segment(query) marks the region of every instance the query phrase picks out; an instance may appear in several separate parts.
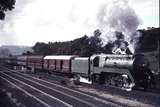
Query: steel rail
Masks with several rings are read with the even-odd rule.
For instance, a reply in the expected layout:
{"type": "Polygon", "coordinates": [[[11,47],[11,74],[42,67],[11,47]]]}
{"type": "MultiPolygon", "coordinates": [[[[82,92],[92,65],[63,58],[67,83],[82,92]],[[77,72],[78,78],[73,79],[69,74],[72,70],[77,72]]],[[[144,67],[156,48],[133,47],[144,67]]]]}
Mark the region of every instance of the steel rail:
{"type": "Polygon", "coordinates": [[[73,106],[55,97],[52,97],[54,96],[47,94],[49,93],[44,92],[39,89],[32,86],[22,81],[12,77],[7,74],[0,72],[1,73],[4,75],[5,75],[10,78],[14,80],[19,82],[20,83],[25,85],[41,93],[57,101],[63,104],[68,107],[73,107],[73,106]]]}

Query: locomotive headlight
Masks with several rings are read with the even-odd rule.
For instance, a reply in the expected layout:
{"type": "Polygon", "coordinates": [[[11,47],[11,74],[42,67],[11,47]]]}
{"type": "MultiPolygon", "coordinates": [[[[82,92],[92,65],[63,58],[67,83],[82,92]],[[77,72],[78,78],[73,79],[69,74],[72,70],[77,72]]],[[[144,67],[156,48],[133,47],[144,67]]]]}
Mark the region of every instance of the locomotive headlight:
{"type": "Polygon", "coordinates": [[[144,63],[141,65],[144,67],[146,67],[146,64],[144,63]]]}

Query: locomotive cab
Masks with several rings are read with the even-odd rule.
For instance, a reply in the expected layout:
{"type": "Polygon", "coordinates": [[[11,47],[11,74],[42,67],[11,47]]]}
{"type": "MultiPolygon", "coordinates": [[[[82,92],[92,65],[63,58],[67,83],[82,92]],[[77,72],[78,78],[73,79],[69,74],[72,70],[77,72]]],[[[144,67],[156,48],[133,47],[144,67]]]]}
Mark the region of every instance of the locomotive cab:
{"type": "Polygon", "coordinates": [[[152,85],[150,84],[154,84],[154,78],[153,74],[150,69],[149,66],[149,62],[145,56],[141,54],[136,54],[138,55],[134,55],[134,60],[135,58],[133,65],[133,75],[136,81],[135,82],[137,86],[137,87],[141,87],[145,89],[146,89],[150,86],[152,85]]]}

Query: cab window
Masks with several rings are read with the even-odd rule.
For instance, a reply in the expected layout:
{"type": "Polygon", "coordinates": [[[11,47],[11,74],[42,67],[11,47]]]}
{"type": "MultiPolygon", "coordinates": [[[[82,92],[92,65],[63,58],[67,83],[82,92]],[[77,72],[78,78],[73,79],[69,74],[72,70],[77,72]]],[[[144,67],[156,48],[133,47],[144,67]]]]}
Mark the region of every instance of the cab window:
{"type": "Polygon", "coordinates": [[[99,57],[95,57],[93,61],[93,66],[98,67],[99,65],[99,57]]]}

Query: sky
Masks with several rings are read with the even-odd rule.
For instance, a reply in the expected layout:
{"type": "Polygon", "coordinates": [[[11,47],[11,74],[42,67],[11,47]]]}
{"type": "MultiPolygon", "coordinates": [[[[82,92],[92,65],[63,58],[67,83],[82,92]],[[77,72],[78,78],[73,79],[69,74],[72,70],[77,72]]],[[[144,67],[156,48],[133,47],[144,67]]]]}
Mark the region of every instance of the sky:
{"type": "MultiPolygon", "coordinates": [[[[104,5],[106,6],[112,1],[119,1],[117,0],[16,0],[16,2],[15,9],[11,11],[6,12],[6,17],[4,21],[0,21],[0,45],[19,45],[32,46],[37,42],[45,42],[66,41],[76,39],[76,38],[84,36],[85,34],[88,36],[92,36],[94,30],[99,28],[99,22],[97,18],[101,10],[101,9],[104,5]]],[[[120,1],[127,2],[127,5],[131,7],[135,12],[136,16],[138,17],[139,21],[138,29],[145,29],[148,27],[159,27],[159,0],[122,0],[120,1]]]]}

